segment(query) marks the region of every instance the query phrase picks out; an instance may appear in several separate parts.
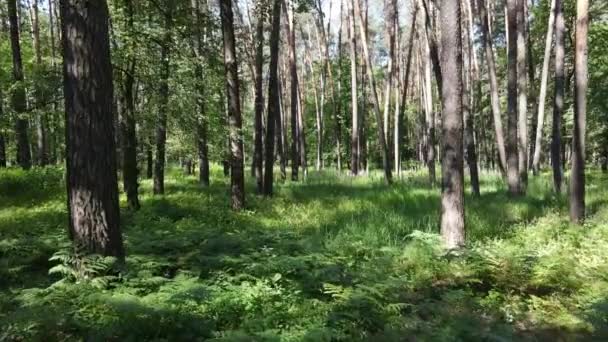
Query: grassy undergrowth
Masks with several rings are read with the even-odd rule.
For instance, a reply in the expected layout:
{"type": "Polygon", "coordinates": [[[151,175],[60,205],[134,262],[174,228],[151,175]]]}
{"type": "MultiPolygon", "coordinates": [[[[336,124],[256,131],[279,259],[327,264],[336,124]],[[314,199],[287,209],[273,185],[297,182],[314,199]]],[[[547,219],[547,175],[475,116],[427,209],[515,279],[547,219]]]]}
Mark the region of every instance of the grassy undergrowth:
{"type": "Polygon", "coordinates": [[[482,177],[482,196],[478,199],[467,196],[468,247],[462,254],[447,254],[441,249],[437,232],[439,213],[439,190],[428,188],[425,174],[408,173],[402,181],[387,188],[378,177],[354,179],[330,173],[312,174],[306,183],[279,184],[276,197],[270,200],[248,195],[248,210],[238,214],[229,211],[226,181],[216,169],[210,189],[201,189],[194,178],[172,171],[168,178],[165,197],[152,197],[150,181],[142,181],[142,210],[136,213],[123,212],[122,219],[128,257],[126,266],[118,271],[110,267],[97,269],[100,282],[74,277],[72,282],[48,271],[58,263],[48,259],[67,247],[65,196],[61,170],[49,169],[26,173],[14,170],[0,171],[0,340],[175,341],[213,340],[230,341],[401,341],[607,340],[608,332],[608,177],[591,171],[588,182],[588,221],[583,229],[568,224],[565,199],[552,195],[549,175],[531,179],[528,197],[507,199],[501,179],[488,173],[482,177]]]}

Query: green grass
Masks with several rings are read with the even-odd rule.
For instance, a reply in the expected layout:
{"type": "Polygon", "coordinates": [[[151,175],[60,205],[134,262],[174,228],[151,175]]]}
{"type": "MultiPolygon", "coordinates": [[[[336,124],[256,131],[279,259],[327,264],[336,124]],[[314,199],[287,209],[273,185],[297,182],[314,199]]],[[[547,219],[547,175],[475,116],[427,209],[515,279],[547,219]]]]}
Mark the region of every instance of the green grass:
{"type": "Polygon", "coordinates": [[[428,188],[425,173],[407,173],[401,181],[389,187],[382,184],[380,176],[354,179],[330,172],[311,174],[307,182],[279,184],[276,197],[267,200],[253,195],[253,184],[248,184],[248,210],[237,214],[229,210],[226,179],[214,168],[211,188],[201,190],[194,177],[184,177],[175,169],[168,175],[165,197],[152,197],[150,181],[143,181],[142,208],[138,213],[123,211],[122,219],[128,257],[125,268],[101,270],[104,283],[82,278],[72,282],[47,273],[56,263],[48,258],[67,247],[65,193],[62,170],[0,171],[0,340],[185,341],[212,339],[226,341],[402,341],[607,340],[608,336],[608,177],[594,171],[589,174],[587,199],[589,218],[583,229],[568,224],[565,198],[552,195],[549,175],[531,179],[528,197],[508,199],[499,176],[486,174],[482,178],[482,196],[478,199],[466,195],[467,249],[458,255],[443,252],[438,238],[439,190],[428,188]]]}

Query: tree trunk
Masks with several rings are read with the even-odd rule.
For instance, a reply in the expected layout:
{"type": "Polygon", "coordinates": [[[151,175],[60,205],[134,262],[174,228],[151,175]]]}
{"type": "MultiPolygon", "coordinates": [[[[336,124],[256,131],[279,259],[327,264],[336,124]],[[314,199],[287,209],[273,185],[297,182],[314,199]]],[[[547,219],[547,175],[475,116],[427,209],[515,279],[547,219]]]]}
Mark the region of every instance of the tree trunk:
{"type": "Polygon", "coordinates": [[[585,145],[586,123],[586,94],[588,86],[588,68],[587,64],[588,52],[589,0],[577,0],[577,7],[576,32],[575,55],[575,99],[574,122],[572,144],[572,155],[570,199],[570,218],[572,222],[582,224],[585,217],[585,145]]]}
{"type": "MultiPolygon", "coordinates": [[[[467,43],[466,46],[468,52],[467,56],[463,97],[462,101],[463,103],[464,132],[465,155],[469,170],[471,185],[471,189],[474,196],[480,197],[479,175],[477,161],[477,153],[475,144],[474,129],[474,113],[473,109],[474,95],[471,96],[474,88],[473,83],[479,82],[474,76],[474,69],[473,60],[476,52],[472,38],[472,33],[468,31],[472,28],[472,17],[467,14],[467,34],[465,35],[467,43]]],[[[470,5],[467,0],[464,5],[469,7],[470,5]]]]}
{"type": "Polygon", "coordinates": [[[561,152],[562,146],[561,137],[563,105],[564,105],[564,94],[565,72],[564,74],[565,54],[564,44],[565,38],[565,27],[562,0],[556,0],[555,9],[555,76],[555,91],[553,117],[552,130],[551,158],[553,170],[554,189],[556,193],[561,193],[563,172],[561,158],[562,160],[561,152]]]}
{"type": "Polygon", "coordinates": [[[386,142],[382,119],[382,115],[378,98],[376,83],[371,59],[367,42],[367,38],[364,31],[363,24],[364,20],[361,13],[359,2],[358,0],[353,0],[354,4],[354,17],[358,18],[361,24],[359,26],[361,42],[362,42],[367,73],[369,80],[374,110],[376,116],[378,127],[378,138],[382,153],[384,176],[385,182],[389,184],[392,182],[392,172],[389,161],[389,154],[388,147],[386,142]]]}
{"type": "Polygon", "coordinates": [[[355,23],[354,10],[350,10],[348,18],[350,43],[351,71],[351,107],[352,117],[351,124],[352,122],[351,141],[351,172],[353,176],[357,176],[359,172],[359,148],[360,144],[359,137],[360,130],[359,125],[358,102],[357,67],[357,53],[355,23]]]}
{"type": "MultiPolygon", "coordinates": [[[[203,60],[205,51],[204,50],[207,40],[207,32],[208,28],[207,22],[203,22],[201,7],[199,0],[193,0],[193,9],[196,22],[196,33],[197,37],[194,40],[195,54],[197,61],[195,68],[196,79],[196,90],[197,94],[196,101],[197,111],[196,134],[197,149],[199,164],[199,184],[206,187],[210,184],[208,148],[208,122],[206,112],[205,74],[203,60]]],[[[205,6],[204,10],[206,15],[207,7],[205,6]]]]}
{"type": "Polygon", "coordinates": [[[280,92],[278,74],[279,44],[280,34],[281,4],[282,0],[274,0],[272,11],[272,24],[270,40],[270,54],[269,71],[267,120],[266,129],[265,162],[264,187],[264,196],[273,196],[273,173],[275,157],[275,151],[274,147],[275,139],[275,128],[280,125],[280,92]]]}
{"type": "Polygon", "coordinates": [[[541,79],[541,84],[538,104],[538,108],[534,152],[532,164],[533,173],[538,174],[540,167],[540,160],[542,149],[543,127],[544,129],[545,109],[546,95],[550,61],[551,57],[551,52],[553,33],[555,25],[555,16],[556,0],[551,0],[551,6],[546,37],[542,72],[541,79]]]}
{"type": "Polygon", "coordinates": [[[501,114],[500,101],[494,56],[494,50],[492,40],[492,32],[489,27],[489,21],[486,8],[485,0],[478,0],[477,7],[477,14],[478,18],[481,23],[482,39],[482,44],[485,48],[485,56],[488,70],[490,85],[491,105],[496,138],[496,142],[501,170],[506,171],[507,166],[505,146],[504,135],[501,114]]]}
{"type": "MultiPolygon", "coordinates": [[[[0,129],[0,168],[6,168],[7,164],[6,155],[6,147],[5,134],[4,129],[0,129]]],[[[5,118],[4,119],[3,104],[3,95],[1,87],[0,88],[0,124],[1,126],[4,122],[5,118]]]]}
{"type": "Polygon", "coordinates": [[[31,154],[29,145],[28,130],[28,121],[23,116],[27,110],[26,88],[25,90],[21,50],[19,26],[19,19],[17,15],[17,0],[8,0],[7,4],[10,27],[10,35],[12,55],[13,75],[14,84],[11,99],[11,104],[17,115],[15,127],[17,144],[17,164],[21,167],[26,170],[31,168],[31,154]]]}
{"type": "Polygon", "coordinates": [[[66,160],[68,203],[70,236],[76,248],[92,253],[114,256],[124,260],[124,252],[120,224],[113,112],[113,89],[108,27],[108,9],[105,1],[83,3],[77,0],[61,0],[61,20],[63,28],[64,83],[66,118],[66,160]]]}
{"type": "Polygon", "coordinates": [[[255,98],[254,103],[255,107],[254,128],[255,133],[254,144],[253,168],[256,181],[256,189],[258,194],[263,194],[263,121],[264,102],[263,89],[264,40],[264,10],[260,2],[257,8],[256,39],[255,70],[255,98]]]}
{"type": "Polygon", "coordinates": [[[509,194],[513,196],[519,195],[521,191],[519,171],[518,134],[518,104],[517,92],[518,88],[517,67],[518,48],[517,50],[517,0],[507,0],[506,4],[507,10],[507,24],[509,32],[507,43],[507,68],[508,78],[507,101],[508,112],[507,115],[507,144],[506,148],[507,158],[507,181],[509,194]]]}
{"type": "Polygon", "coordinates": [[[241,109],[240,101],[237,54],[235,43],[232,2],[232,0],[220,0],[220,9],[223,39],[226,89],[228,108],[228,122],[230,142],[231,205],[233,210],[241,210],[245,207],[244,173],[243,140],[241,109]]]}
{"type": "Polygon", "coordinates": [[[441,56],[443,74],[442,93],[442,126],[443,146],[442,169],[442,195],[441,234],[446,247],[450,249],[459,248],[465,244],[464,190],[463,153],[463,134],[462,95],[463,91],[462,68],[461,17],[460,0],[441,0],[440,17],[442,33],[441,43],[442,47],[441,56]]]}
{"type": "MultiPolygon", "coordinates": [[[[138,210],[140,207],[138,196],[138,176],[137,153],[136,123],[134,106],[135,106],[133,93],[135,80],[136,59],[134,53],[129,53],[127,60],[127,70],[124,76],[123,102],[124,108],[122,112],[120,126],[122,131],[123,165],[123,182],[124,190],[127,195],[127,199],[128,207],[133,210],[138,210]]],[[[126,0],[125,5],[127,25],[126,30],[132,36],[129,38],[133,39],[133,20],[134,12],[132,0],[126,0]]],[[[128,50],[133,52],[133,46],[128,50]]],[[[130,45],[134,42],[128,42],[130,45]]]]}
{"type": "Polygon", "coordinates": [[[153,144],[150,143],[146,144],[146,178],[148,179],[152,179],[153,177],[153,167],[154,169],[152,145],[153,144]]]}
{"type": "Polygon", "coordinates": [[[159,91],[159,106],[156,127],[156,155],[154,169],[154,179],[153,192],[156,196],[164,194],[165,151],[167,130],[167,116],[169,96],[168,84],[170,71],[170,46],[172,42],[172,9],[170,4],[168,10],[166,8],[163,39],[161,43],[161,65],[159,91]]]}
{"type": "Polygon", "coordinates": [[[299,140],[300,140],[298,126],[298,84],[295,40],[294,17],[292,3],[287,3],[288,0],[283,0],[283,6],[285,6],[285,14],[287,18],[287,28],[289,55],[290,90],[290,113],[291,135],[291,164],[292,170],[291,177],[292,181],[297,181],[299,178],[300,155],[299,140]]]}
{"type": "Polygon", "coordinates": [[[518,159],[520,183],[520,192],[525,195],[528,181],[528,123],[527,125],[528,115],[527,110],[528,105],[527,90],[528,86],[527,81],[528,71],[527,62],[526,34],[527,20],[525,8],[525,2],[528,0],[517,0],[517,27],[516,31],[517,49],[517,88],[518,96],[517,100],[518,106],[518,159]]]}

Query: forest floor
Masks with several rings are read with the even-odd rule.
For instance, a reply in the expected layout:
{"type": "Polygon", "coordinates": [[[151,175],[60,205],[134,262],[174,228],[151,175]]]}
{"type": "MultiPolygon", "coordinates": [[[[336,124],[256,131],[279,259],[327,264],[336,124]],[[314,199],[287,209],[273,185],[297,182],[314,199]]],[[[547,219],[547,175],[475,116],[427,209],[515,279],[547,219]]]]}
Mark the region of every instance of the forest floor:
{"type": "Polygon", "coordinates": [[[142,181],[142,208],[138,213],[123,212],[122,217],[127,255],[126,266],[118,271],[109,259],[85,258],[81,264],[74,263],[67,238],[65,193],[61,170],[52,168],[25,173],[17,170],[0,171],[0,340],[187,341],[214,339],[225,341],[404,341],[608,340],[608,176],[594,171],[589,172],[587,205],[590,218],[582,229],[568,224],[566,199],[552,194],[549,174],[531,178],[527,196],[515,199],[507,198],[502,181],[496,175],[483,174],[481,198],[466,197],[467,248],[459,254],[444,253],[437,237],[440,190],[429,188],[424,173],[407,173],[404,179],[390,187],[382,184],[380,177],[355,179],[324,173],[312,173],[306,182],[280,184],[272,200],[253,196],[253,184],[248,184],[248,210],[234,214],[228,206],[227,180],[214,168],[211,188],[201,189],[194,177],[185,177],[176,169],[168,174],[165,197],[152,197],[150,181],[142,181]]]}

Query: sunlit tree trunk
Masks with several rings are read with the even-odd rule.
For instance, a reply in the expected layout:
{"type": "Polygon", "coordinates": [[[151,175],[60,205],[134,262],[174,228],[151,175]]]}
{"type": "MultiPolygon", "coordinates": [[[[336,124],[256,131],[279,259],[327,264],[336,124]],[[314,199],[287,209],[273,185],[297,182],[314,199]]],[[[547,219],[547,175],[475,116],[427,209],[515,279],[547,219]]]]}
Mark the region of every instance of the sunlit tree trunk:
{"type": "Polygon", "coordinates": [[[588,87],[588,68],[587,64],[588,52],[589,0],[577,0],[576,36],[575,51],[575,99],[574,122],[572,144],[572,154],[570,200],[570,217],[572,222],[580,224],[584,221],[585,215],[585,145],[586,123],[586,94],[588,87]]]}
{"type": "Polygon", "coordinates": [[[563,172],[561,159],[562,141],[561,137],[562,123],[561,125],[564,101],[565,67],[565,51],[564,47],[565,39],[565,27],[563,11],[563,5],[562,0],[556,0],[555,9],[555,90],[553,114],[552,131],[551,158],[553,170],[554,191],[561,194],[563,172]]]}
{"type": "Polygon", "coordinates": [[[31,155],[28,134],[28,122],[24,115],[27,110],[27,106],[26,91],[24,81],[22,58],[21,50],[19,26],[19,19],[17,15],[17,0],[8,0],[7,2],[9,25],[10,23],[10,38],[12,55],[13,77],[14,84],[11,96],[11,104],[17,116],[15,123],[15,128],[17,144],[17,164],[21,167],[26,170],[31,168],[31,155]]]}
{"type": "Polygon", "coordinates": [[[527,91],[528,85],[527,81],[528,73],[527,48],[526,34],[527,20],[524,3],[528,0],[517,0],[517,28],[516,32],[517,36],[517,88],[518,96],[517,100],[518,108],[518,159],[520,182],[520,192],[525,193],[528,181],[528,123],[527,125],[528,115],[527,110],[528,104],[527,91]]]}
{"type": "Polygon", "coordinates": [[[120,222],[116,165],[116,149],[114,137],[112,68],[111,64],[108,27],[108,9],[105,1],[89,2],[85,3],[77,0],[61,0],[61,19],[63,30],[64,84],[66,119],[66,160],[69,224],[69,232],[76,248],[83,249],[87,252],[115,256],[123,260],[124,253],[120,222]]]}
{"type": "Polygon", "coordinates": [[[237,56],[235,42],[233,13],[231,0],[220,0],[220,11],[223,39],[226,90],[228,109],[228,125],[230,144],[229,150],[230,154],[231,199],[231,205],[233,210],[240,210],[244,208],[245,202],[243,140],[241,111],[237,56]]]}
{"type": "Polygon", "coordinates": [[[350,9],[348,19],[350,43],[351,75],[351,111],[352,115],[351,119],[352,123],[351,138],[351,172],[354,177],[358,175],[360,163],[359,162],[360,140],[359,132],[360,134],[358,105],[357,66],[357,52],[355,24],[354,9],[350,9]]]}
{"type": "Polygon", "coordinates": [[[464,245],[465,239],[463,149],[463,116],[462,112],[463,98],[462,64],[461,19],[460,0],[441,0],[440,17],[442,34],[441,39],[441,58],[443,74],[442,93],[442,128],[443,144],[442,167],[442,189],[441,234],[446,247],[450,249],[458,248],[464,245]]]}
{"type": "MultiPolygon", "coordinates": [[[[474,112],[473,108],[474,96],[474,84],[478,81],[475,77],[474,62],[475,51],[474,42],[470,31],[472,27],[472,17],[465,14],[467,25],[467,29],[464,36],[466,40],[466,47],[467,55],[464,80],[463,84],[464,88],[462,101],[463,105],[464,133],[465,155],[468,165],[471,184],[471,189],[474,196],[480,196],[479,175],[477,161],[477,153],[475,144],[474,129],[474,112]]],[[[465,0],[464,7],[465,5],[468,9],[470,5],[468,0],[465,0]]],[[[463,44],[462,48],[465,49],[465,45],[463,44]]],[[[470,13],[470,11],[465,13],[470,13]]]]}

